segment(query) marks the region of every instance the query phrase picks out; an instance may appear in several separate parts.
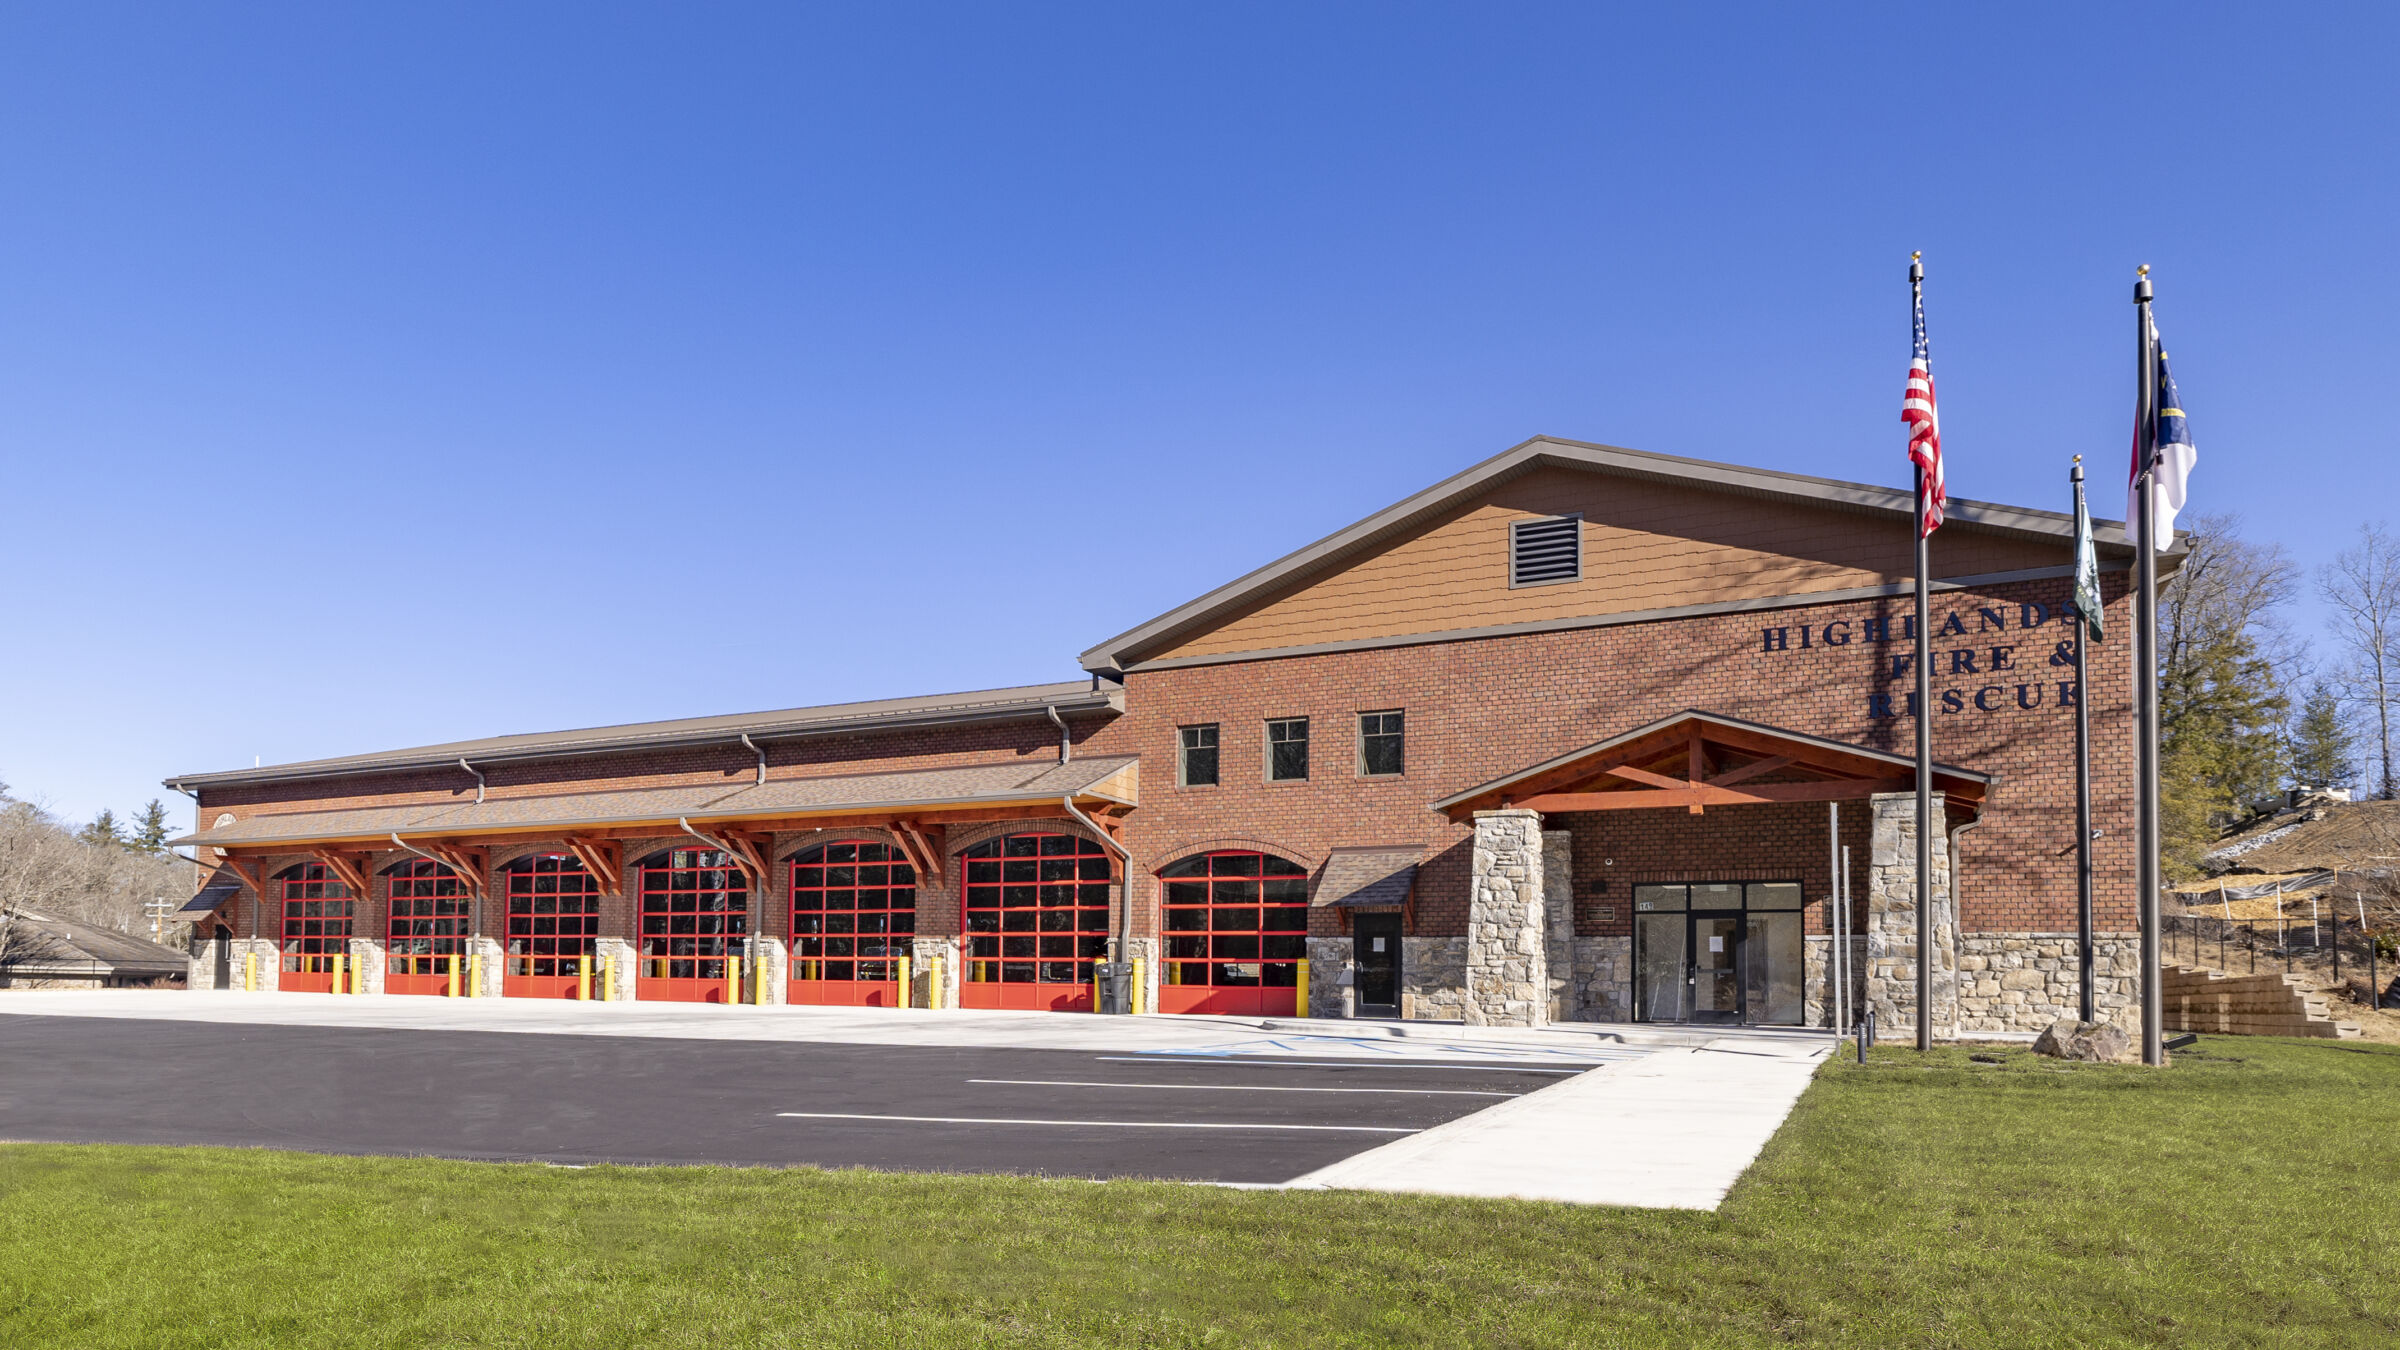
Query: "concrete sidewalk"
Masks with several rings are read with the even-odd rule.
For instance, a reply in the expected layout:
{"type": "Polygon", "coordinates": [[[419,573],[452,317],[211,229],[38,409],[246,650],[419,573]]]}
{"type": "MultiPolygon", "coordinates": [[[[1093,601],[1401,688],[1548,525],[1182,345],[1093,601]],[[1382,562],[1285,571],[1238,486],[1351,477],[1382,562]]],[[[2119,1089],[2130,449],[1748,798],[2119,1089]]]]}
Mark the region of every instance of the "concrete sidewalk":
{"type": "Polygon", "coordinates": [[[1596,1070],[1295,1178],[1289,1185],[1713,1211],[1784,1121],[1833,1044],[1824,1038],[1727,1037],[1689,1048],[1661,1048],[1635,1061],[1596,1070]]]}
{"type": "Polygon", "coordinates": [[[0,1014],[127,1018],[176,1022],[966,1048],[1044,1049],[1220,1056],[1266,1055],[1384,1060],[1469,1060],[1579,1067],[1627,1062],[1680,1039],[1675,1029],[1604,1026],[1547,1029],[1469,1028],[1450,1024],[1172,1016],[1106,1016],[1029,1012],[768,1006],[316,994],[108,990],[0,992],[0,1014]]]}

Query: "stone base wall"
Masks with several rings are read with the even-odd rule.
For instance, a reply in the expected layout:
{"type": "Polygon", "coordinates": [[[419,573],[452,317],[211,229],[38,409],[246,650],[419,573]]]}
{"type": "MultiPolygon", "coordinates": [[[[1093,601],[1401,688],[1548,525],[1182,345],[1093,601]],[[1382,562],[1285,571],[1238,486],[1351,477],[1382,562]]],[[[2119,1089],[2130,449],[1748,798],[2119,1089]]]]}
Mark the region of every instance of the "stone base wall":
{"type": "MultiPolygon", "coordinates": [[[[1804,1021],[1807,1026],[1847,1030],[1847,1026],[1834,1027],[1835,1006],[1830,968],[1833,946],[1833,938],[1825,933],[1806,936],[1804,987],[1805,1008],[1804,1021]]],[[[1864,1016],[1865,979],[1863,974],[1867,945],[1863,936],[1847,935],[1848,952],[1846,966],[1849,986],[1846,1011],[1849,1024],[1854,1024],[1864,1016]]]]}
{"type": "Polygon", "coordinates": [[[1406,1018],[1470,1021],[1467,976],[1469,939],[1462,937],[1407,937],[1403,938],[1401,984],[1402,1016],[1406,1018]]]}
{"type": "Polygon", "coordinates": [[[1157,993],[1161,980],[1159,939],[1152,937],[1138,937],[1125,940],[1121,947],[1125,960],[1139,963],[1137,969],[1140,985],[1136,993],[1137,1007],[1146,1014],[1157,1008],[1157,993]]]}
{"type": "Polygon", "coordinates": [[[1356,1016],[1354,994],[1355,982],[1354,939],[1346,937],[1312,937],[1306,940],[1310,972],[1308,1007],[1302,1012],[1309,1017],[1344,1018],[1356,1016]]]}
{"type": "MultiPolygon", "coordinates": [[[[2072,933],[2038,932],[1996,932],[1964,934],[1959,951],[1960,980],[1955,1032],[1967,1036],[1979,1031],[2041,1031],[2059,1019],[2075,1017],[2079,1010],[2077,937],[2072,933]]],[[[2097,1018],[2139,1035],[2139,937],[2134,933],[2095,934],[2094,947],[2094,1010],[2097,1018]]]]}
{"type": "Polygon", "coordinates": [[[1626,1021],[1632,1017],[1632,938],[1628,936],[1580,937],[1573,939],[1572,977],[1565,1020],[1586,1021],[1626,1021]]]}
{"type": "Polygon", "coordinates": [[[755,986],[763,977],[766,990],[766,1003],[779,1006],[788,1000],[789,949],[783,940],[770,936],[752,935],[745,940],[744,999],[752,1003],[759,1001],[755,986]]]}

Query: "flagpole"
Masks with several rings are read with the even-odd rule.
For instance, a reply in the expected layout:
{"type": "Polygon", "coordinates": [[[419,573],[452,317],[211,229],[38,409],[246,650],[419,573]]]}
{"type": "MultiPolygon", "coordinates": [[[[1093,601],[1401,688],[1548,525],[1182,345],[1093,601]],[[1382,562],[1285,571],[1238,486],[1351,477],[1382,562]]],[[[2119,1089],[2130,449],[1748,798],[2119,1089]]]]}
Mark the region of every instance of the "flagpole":
{"type": "MultiPolygon", "coordinates": [[[[2074,667],[2076,690],[2076,841],[2078,865],[2078,931],[2079,1019],[2086,1024],[2095,1021],[2094,997],[2093,892],[2089,706],[2087,653],[2090,617],[2082,614],[2079,603],[2073,621],[2075,629],[2074,667]]],[[[2079,532],[2088,529],[2082,456],[2075,456],[2071,474],[2079,532]]]]}
{"type": "MultiPolygon", "coordinates": [[[[1916,756],[1916,1046],[1921,1051],[1929,1051],[1932,1043],[1930,988],[1933,929],[1931,906],[1931,843],[1934,830],[1930,818],[1931,758],[1931,692],[1929,646],[1929,537],[1923,521],[1927,507],[1927,473],[1921,464],[1915,472],[1914,552],[1915,586],[1916,756]]],[[[1921,305],[1922,260],[1912,255],[1909,273],[1913,305],[1921,305]]]]}
{"type": "Polygon", "coordinates": [[[2157,694],[2156,543],[2155,539],[2157,354],[2151,318],[2152,287],[2144,264],[2134,291],[2138,330],[2137,464],[2135,679],[2137,794],[2136,880],[2139,921],[2142,1061],[2154,1067],[2163,1064],[2159,915],[2160,858],[2159,733],[2157,694]]]}

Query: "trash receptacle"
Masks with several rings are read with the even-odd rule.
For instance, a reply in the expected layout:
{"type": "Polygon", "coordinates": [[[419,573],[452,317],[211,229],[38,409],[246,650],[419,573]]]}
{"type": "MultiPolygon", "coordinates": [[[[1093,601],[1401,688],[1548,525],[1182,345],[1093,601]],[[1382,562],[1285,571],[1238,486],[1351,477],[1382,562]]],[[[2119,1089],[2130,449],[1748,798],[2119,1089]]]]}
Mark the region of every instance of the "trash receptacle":
{"type": "Polygon", "coordinates": [[[1131,1010],[1131,964],[1126,962],[1108,962],[1096,964],[1095,973],[1099,991],[1099,1012],[1106,1014],[1129,1014],[1131,1010]]]}

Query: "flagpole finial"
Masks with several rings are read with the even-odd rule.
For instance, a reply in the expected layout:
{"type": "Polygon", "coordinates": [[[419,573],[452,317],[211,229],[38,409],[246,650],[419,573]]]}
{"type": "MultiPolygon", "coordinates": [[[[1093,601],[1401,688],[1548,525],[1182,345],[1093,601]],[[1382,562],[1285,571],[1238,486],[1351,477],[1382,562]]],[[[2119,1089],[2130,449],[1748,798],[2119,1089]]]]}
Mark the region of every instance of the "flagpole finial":
{"type": "Polygon", "coordinates": [[[2149,274],[2151,269],[2149,264],[2142,264],[2137,267],[2137,277],[2146,278],[2149,274]]]}
{"type": "Polygon", "coordinates": [[[1921,263],[1921,251],[1912,251],[1909,272],[1909,278],[1912,284],[1921,282],[1923,275],[1923,271],[1921,263]]]}

